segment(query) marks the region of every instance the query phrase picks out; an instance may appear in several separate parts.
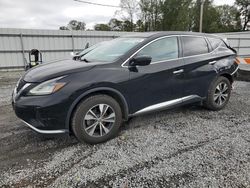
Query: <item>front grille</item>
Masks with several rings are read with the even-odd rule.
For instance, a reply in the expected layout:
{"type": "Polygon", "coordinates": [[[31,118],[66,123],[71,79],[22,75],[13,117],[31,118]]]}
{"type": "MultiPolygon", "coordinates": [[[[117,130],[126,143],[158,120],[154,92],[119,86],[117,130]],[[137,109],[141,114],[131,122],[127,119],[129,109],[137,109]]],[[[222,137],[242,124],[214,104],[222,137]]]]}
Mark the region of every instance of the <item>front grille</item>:
{"type": "Polygon", "coordinates": [[[23,79],[21,79],[18,84],[17,87],[17,94],[20,90],[26,83],[23,79]]]}

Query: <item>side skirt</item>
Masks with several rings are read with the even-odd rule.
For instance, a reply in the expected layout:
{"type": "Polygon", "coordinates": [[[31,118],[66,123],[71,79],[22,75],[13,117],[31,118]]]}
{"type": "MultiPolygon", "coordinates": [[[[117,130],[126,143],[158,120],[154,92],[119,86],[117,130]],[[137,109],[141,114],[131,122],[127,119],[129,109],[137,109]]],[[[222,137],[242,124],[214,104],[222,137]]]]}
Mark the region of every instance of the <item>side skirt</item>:
{"type": "Polygon", "coordinates": [[[180,105],[181,103],[185,103],[189,101],[197,100],[198,101],[202,101],[202,97],[201,97],[197,95],[192,95],[188,96],[172,100],[164,102],[149,106],[138,111],[131,115],[129,116],[133,117],[131,116],[136,116],[148,113],[155,111],[158,111],[166,109],[176,105],[180,105]]]}

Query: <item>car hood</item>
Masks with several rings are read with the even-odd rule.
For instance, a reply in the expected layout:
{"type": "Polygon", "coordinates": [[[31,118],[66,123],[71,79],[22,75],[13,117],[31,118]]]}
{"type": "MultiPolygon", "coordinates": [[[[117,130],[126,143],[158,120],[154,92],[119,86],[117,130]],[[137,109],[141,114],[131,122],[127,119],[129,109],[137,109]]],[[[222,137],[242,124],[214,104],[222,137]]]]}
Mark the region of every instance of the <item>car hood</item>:
{"type": "Polygon", "coordinates": [[[72,60],[66,59],[68,60],[64,60],[56,61],[39,65],[29,70],[24,74],[23,79],[27,82],[40,82],[61,76],[77,72],[82,72],[90,70],[91,68],[100,63],[87,63],[82,61],[78,61],[72,60]]]}

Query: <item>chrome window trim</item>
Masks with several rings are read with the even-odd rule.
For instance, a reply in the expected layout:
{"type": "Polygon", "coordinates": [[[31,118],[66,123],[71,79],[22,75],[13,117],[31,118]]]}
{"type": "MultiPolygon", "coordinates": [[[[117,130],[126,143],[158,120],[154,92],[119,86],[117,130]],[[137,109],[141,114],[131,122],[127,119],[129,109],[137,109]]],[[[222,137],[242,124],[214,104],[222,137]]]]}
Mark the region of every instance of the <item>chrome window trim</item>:
{"type": "MultiPolygon", "coordinates": [[[[121,64],[121,67],[127,68],[130,66],[125,66],[126,63],[141,50],[150,44],[158,40],[165,39],[163,38],[176,37],[188,36],[191,37],[198,37],[206,39],[208,37],[204,36],[200,36],[188,35],[169,35],[171,36],[166,36],[160,37],[149,42],[143,46],[134,53],[121,64]]],[[[189,56],[176,58],[175,59],[171,59],[158,61],[151,63],[151,65],[165,62],[171,61],[184,59],[192,57],[202,56],[211,54],[215,52],[220,46],[219,44],[219,46],[210,52],[202,54],[189,56]]]]}
{"type": "Polygon", "coordinates": [[[178,98],[173,100],[167,101],[160,103],[149,106],[142,109],[138,111],[131,115],[134,116],[135,116],[151,112],[153,111],[162,110],[166,108],[174,105],[179,104],[186,101],[193,99],[201,99],[201,97],[197,95],[188,95],[190,96],[181,97],[183,98],[178,98]]]}
{"type": "MultiPolygon", "coordinates": [[[[123,65],[125,64],[134,56],[140,51],[152,43],[159,40],[166,38],[174,37],[178,37],[180,35],[172,35],[170,36],[163,36],[155,39],[149,42],[143,46],[134,53],[128,58],[126,58],[128,59],[124,61],[121,66],[124,67],[130,67],[128,66],[123,65]]],[[[157,63],[158,62],[155,62],[151,64],[157,63]]],[[[160,62],[164,61],[165,62],[164,60],[160,61],[160,62]]],[[[177,57],[176,59],[178,59],[177,57]]]]}

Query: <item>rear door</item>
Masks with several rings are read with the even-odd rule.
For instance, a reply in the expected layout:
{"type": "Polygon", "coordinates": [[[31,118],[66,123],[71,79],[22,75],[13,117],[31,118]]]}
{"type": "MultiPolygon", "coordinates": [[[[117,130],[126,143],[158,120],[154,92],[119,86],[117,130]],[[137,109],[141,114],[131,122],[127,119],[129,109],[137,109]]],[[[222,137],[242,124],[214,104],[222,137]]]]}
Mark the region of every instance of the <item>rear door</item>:
{"type": "Polygon", "coordinates": [[[183,61],[185,65],[184,72],[184,78],[183,78],[185,83],[184,94],[185,96],[196,95],[200,96],[201,97],[205,97],[207,93],[208,88],[212,80],[215,78],[216,74],[216,70],[215,70],[213,65],[215,62],[216,56],[211,53],[211,49],[205,37],[199,36],[183,36],[181,37],[182,45],[182,51],[183,61]]]}

